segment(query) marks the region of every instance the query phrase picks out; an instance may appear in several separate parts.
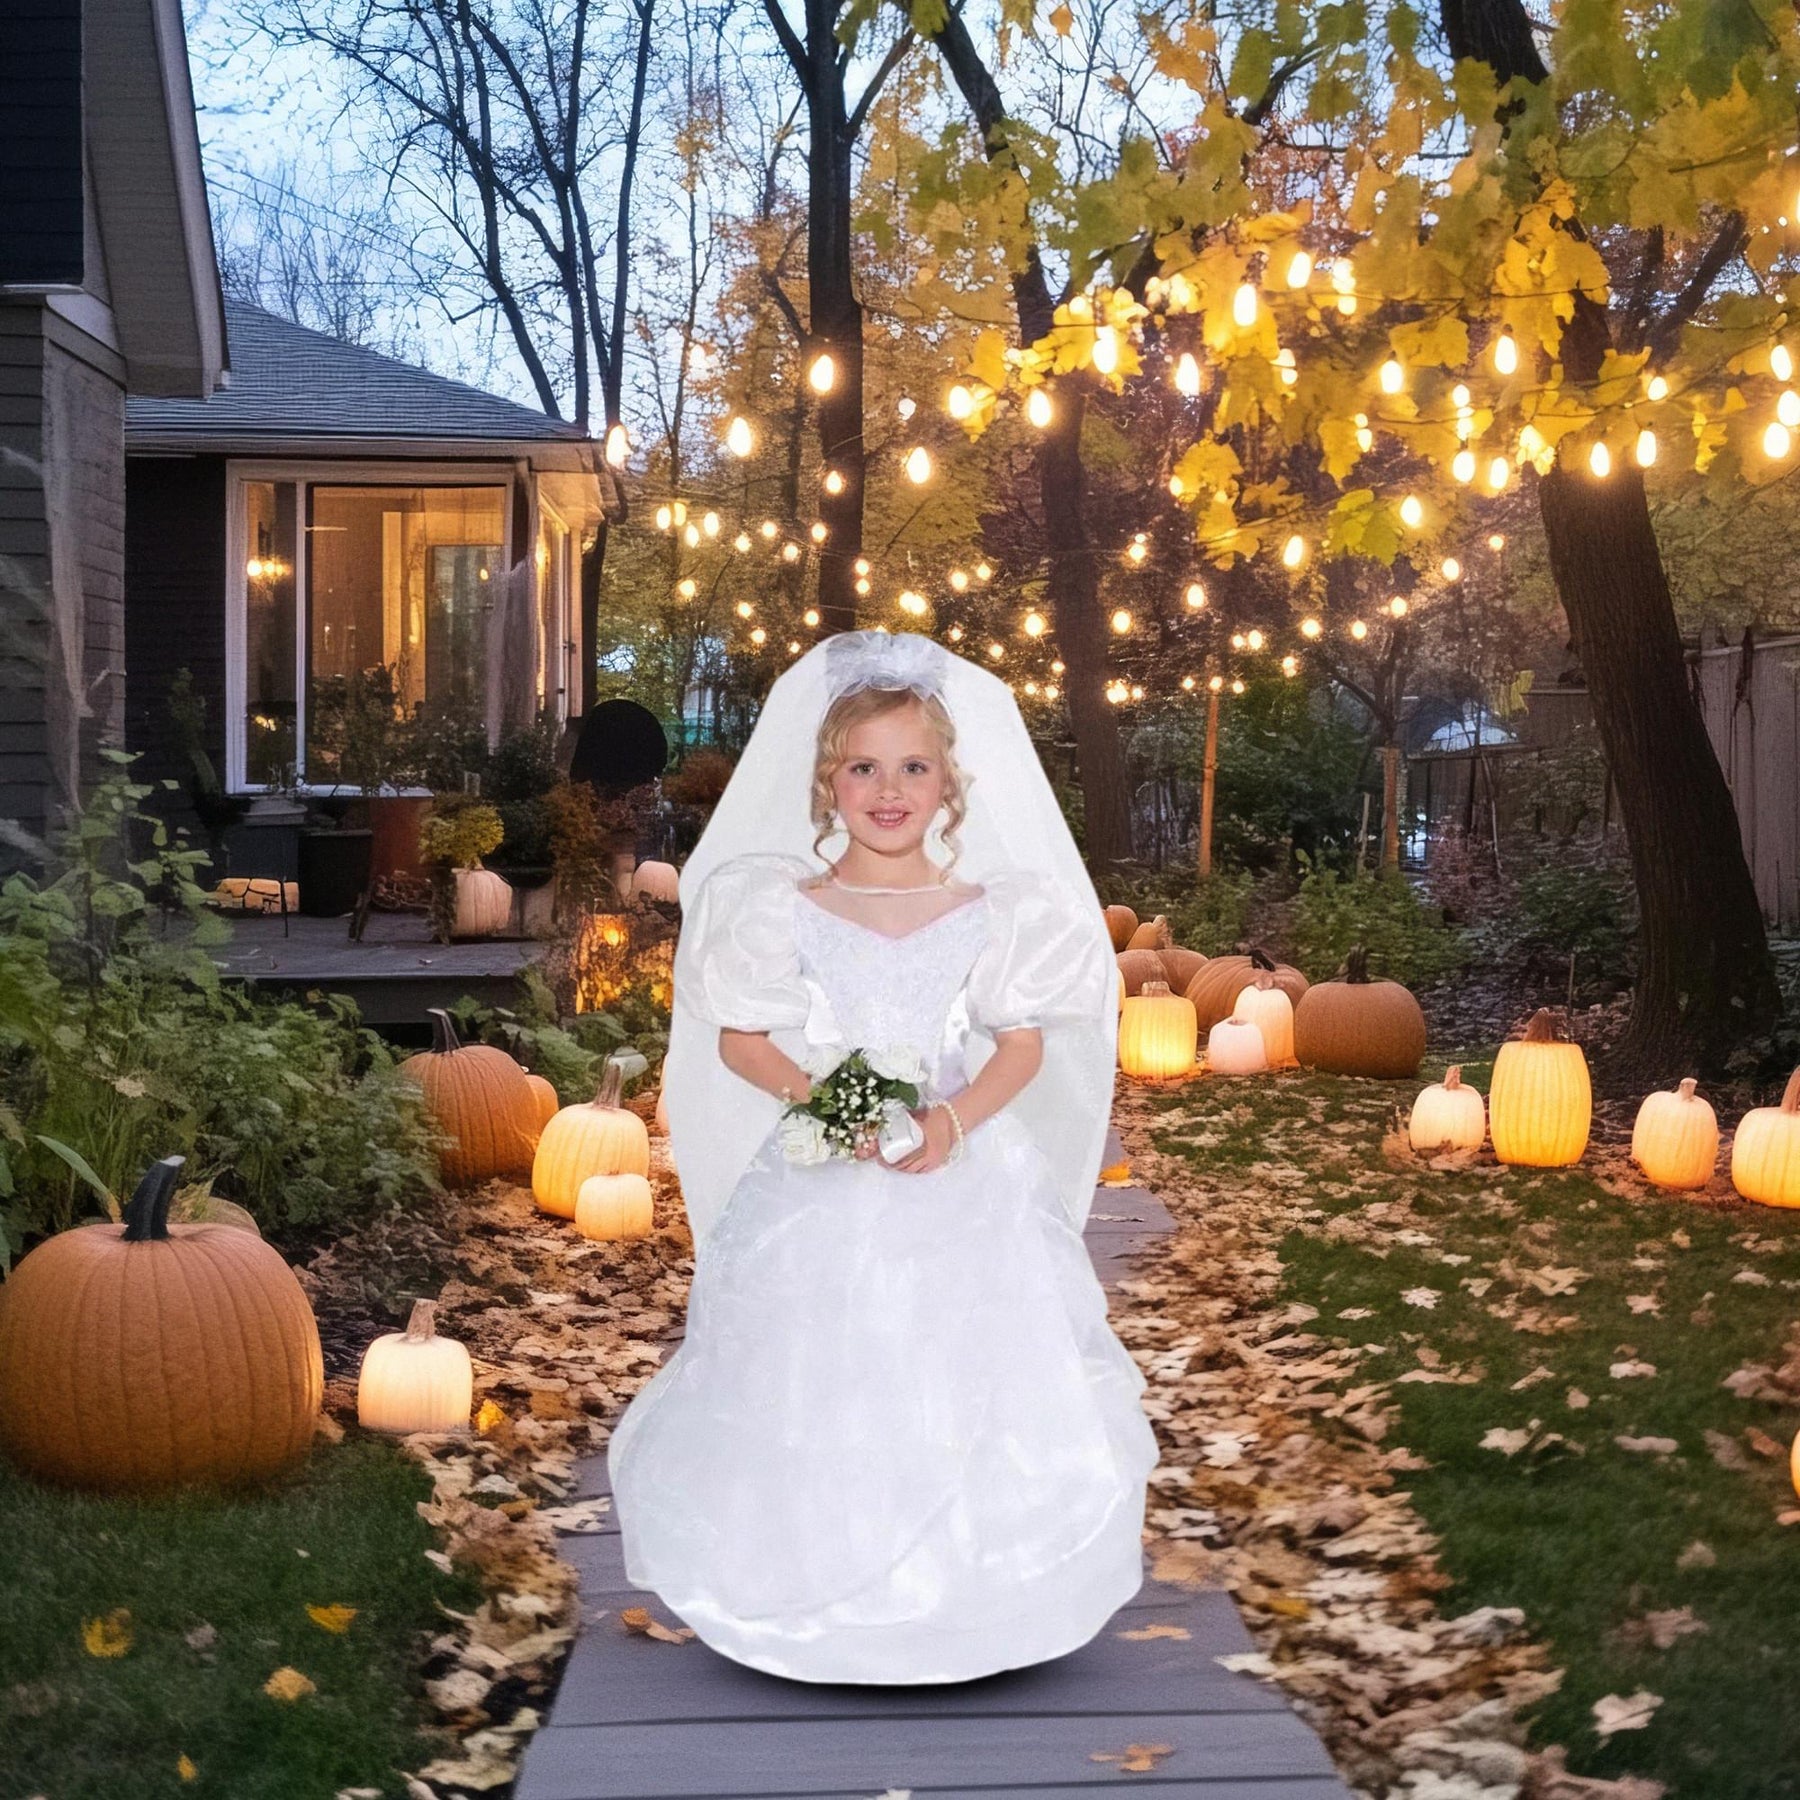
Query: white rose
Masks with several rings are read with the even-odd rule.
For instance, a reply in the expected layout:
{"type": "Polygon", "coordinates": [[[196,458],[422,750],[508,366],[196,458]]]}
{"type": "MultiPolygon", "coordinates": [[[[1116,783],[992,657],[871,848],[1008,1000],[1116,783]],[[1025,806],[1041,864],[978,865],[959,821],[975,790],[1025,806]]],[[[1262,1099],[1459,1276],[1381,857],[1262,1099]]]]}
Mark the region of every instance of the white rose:
{"type": "Polygon", "coordinates": [[[783,1154],[789,1161],[807,1165],[825,1162],[830,1154],[826,1141],[824,1122],[809,1113],[795,1113],[783,1117],[778,1128],[783,1154]]]}
{"type": "Polygon", "coordinates": [[[801,1065],[813,1080],[821,1080],[832,1073],[848,1053],[848,1046],[835,1041],[818,1044],[810,1044],[805,1047],[799,1059],[801,1065]]]}
{"type": "Polygon", "coordinates": [[[925,1069],[922,1059],[912,1045],[900,1044],[871,1049],[867,1053],[867,1059],[874,1072],[883,1078],[916,1084],[924,1081],[925,1069]]]}

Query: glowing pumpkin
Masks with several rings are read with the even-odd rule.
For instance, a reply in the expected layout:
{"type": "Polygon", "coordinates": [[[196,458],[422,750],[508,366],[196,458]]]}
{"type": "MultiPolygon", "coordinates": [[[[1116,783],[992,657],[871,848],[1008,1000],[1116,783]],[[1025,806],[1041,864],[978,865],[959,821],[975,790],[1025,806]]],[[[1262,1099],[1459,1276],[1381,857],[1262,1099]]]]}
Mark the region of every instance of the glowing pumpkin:
{"type": "Polygon", "coordinates": [[[649,1181],[641,1174],[626,1172],[591,1176],[580,1185],[574,1218],[578,1234],[587,1239],[608,1240],[646,1236],[653,1228],[653,1197],[649,1181]]]}
{"type": "Polygon", "coordinates": [[[1495,1062],[1489,1097],[1490,1128],[1495,1156],[1502,1163],[1535,1167],[1563,1167],[1578,1161],[1587,1146],[1592,1110],[1591,1084],[1585,1057],[1579,1045],[1557,1039],[1554,1015],[1542,1008],[1532,1018],[1523,1037],[1502,1045],[1495,1062]]]}
{"type": "Polygon", "coordinates": [[[1199,1031],[1193,1004],[1184,997],[1172,994],[1166,981],[1148,981],[1138,994],[1124,1000],[1118,1027],[1119,1066],[1128,1075],[1153,1079],[1190,1074],[1195,1068],[1199,1031]]]}
{"type": "Polygon", "coordinates": [[[649,1169],[648,1132],[641,1117],[619,1103],[623,1076],[619,1064],[608,1058],[595,1100],[561,1109],[543,1129],[532,1167],[532,1188],[540,1209],[553,1215],[571,1219],[575,1218],[582,1184],[592,1176],[633,1173],[647,1178],[649,1169]]]}
{"type": "Polygon", "coordinates": [[[1656,1092],[1646,1097],[1635,1118],[1630,1157],[1654,1186],[1679,1191],[1705,1187],[1715,1170],[1720,1137],[1716,1114],[1708,1102],[1697,1095],[1695,1078],[1684,1078],[1674,1092],[1656,1092]]]}
{"type": "Polygon", "coordinates": [[[1426,1087],[1415,1101],[1408,1122],[1408,1140],[1413,1151],[1428,1154],[1445,1150],[1478,1150],[1486,1139],[1486,1106],[1479,1091],[1463,1084],[1459,1065],[1448,1067],[1443,1081],[1426,1087]]]}
{"type": "Polygon", "coordinates": [[[1743,1115],[1733,1141],[1730,1166],[1732,1183],[1741,1196],[1756,1203],[1784,1207],[1800,1207],[1800,1069],[1796,1069],[1778,1106],[1754,1109],[1743,1115]]]}
{"type": "Polygon", "coordinates": [[[1231,1017],[1254,1024],[1263,1036],[1267,1068],[1282,1069],[1296,1066],[1293,1003],[1286,992],[1277,985],[1272,972],[1259,970],[1251,984],[1240,990],[1231,1017]]]}
{"type": "Polygon", "coordinates": [[[365,1351],[358,1378],[358,1423],[366,1429],[397,1434],[465,1430],[469,1425],[473,1402],[473,1375],[471,1355],[461,1342],[436,1335],[434,1324],[435,1302],[423,1298],[415,1301],[405,1330],[377,1337],[365,1351]]]}

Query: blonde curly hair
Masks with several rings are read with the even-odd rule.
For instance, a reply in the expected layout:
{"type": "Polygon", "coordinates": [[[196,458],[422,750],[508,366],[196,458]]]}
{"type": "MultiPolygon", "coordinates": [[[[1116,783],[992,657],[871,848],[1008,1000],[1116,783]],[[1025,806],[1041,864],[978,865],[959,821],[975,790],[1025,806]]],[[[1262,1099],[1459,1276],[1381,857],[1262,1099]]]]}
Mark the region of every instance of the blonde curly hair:
{"type": "Polygon", "coordinates": [[[863,687],[838,697],[829,705],[819,728],[809,814],[815,827],[814,853],[823,860],[822,843],[833,834],[836,805],[832,778],[847,758],[848,738],[858,725],[914,704],[920,708],[938,740],[945,764],[943,841],[951,854],[944,873],[952,873],[961,849],[956,835],[967,813],[967,780],[955,757],[956,726],[941,698],[909,689],[863,687]]]}

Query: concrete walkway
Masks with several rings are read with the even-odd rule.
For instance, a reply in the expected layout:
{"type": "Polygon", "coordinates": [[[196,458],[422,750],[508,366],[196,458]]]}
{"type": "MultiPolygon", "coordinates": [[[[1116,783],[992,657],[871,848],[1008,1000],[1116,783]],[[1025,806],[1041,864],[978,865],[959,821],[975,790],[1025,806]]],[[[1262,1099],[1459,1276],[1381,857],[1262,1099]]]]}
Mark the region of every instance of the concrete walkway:
{"type": "MultiPolygon", "coordinates": [[[[1149,1579],[1099,1636],[1067,1657],[969,1682],[904,1688],[791,1682],[744,1667],[694,1641],[674,1646],[625,1629],[619,1611],[642,1604],[664,1625],[680,1624],[656,1596],[628,1586],[616,1525],[608,1519],[599,1533],[563,1538],[563,1551],[580,1570],[583,1624],[548,1719],[531,1742],[515,1790],[516,1800],[747,1800],[867,1800],[897,1789],[941,1800],[1082,1800],[1100,1787],[1135,1781],[1165,1800],[1350,1800],[1321,1743],[1273,1687],[1220,1667],[1216,1659],[1255,1648],[1227,1593],[1184,1589],[1149,1579]],[[1167,1752],[1130,1758],[1130,1746],[1165,1746],[1167,1752]]],[[[1111,1284],[1174,1223],[1159,1201],[1139,1188],[1101,1188],[1085,1233],[1101,1281],[1111,1284]]],[[[582,1496],[608,1494],[604,1454],[582,1469],[582,1496]]],[[[1108,1139],[1107,1165],[1124,1159],[1116,1132],[1108,1139]]]]}

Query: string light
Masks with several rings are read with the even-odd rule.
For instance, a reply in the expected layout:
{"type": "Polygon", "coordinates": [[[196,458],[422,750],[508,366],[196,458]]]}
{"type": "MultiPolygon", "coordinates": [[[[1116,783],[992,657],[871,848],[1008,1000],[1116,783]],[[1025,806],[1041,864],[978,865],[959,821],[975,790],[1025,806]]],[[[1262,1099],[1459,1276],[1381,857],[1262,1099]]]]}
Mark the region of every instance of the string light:
{"type": "Polygon", "coordinates": [[[1775,378],[1785,383],[1793,379],[1794,363],[1791,353],[1785,344],[1778,343],[1771,349],[1770,360],[1771,371],[1775,378]]]}
{"type": "Polygon", "coordinates": [[[854,590],[860,597],[867,597],[871,591],[871,583],[868,577],[859,577],[854,584],[854,590]]]}
{"type": "Polygon", "coordinates": [[[916,402],[909,396],[903,396],[896,404],[896,411],[903,423],[910,422],[916,410],[916,402]]]}
{"type": "Polygon", "coordinates": [[[658,507],[655,517],[656,528],[660,531],[666,532],[671,528],[673,521],[673,514],[672,509],[669,505],[665,504],[658,507]]]}
{"type": "Polygon", "coordinates": [[[1027,613],[1023,622],[1023,628],[1027,635],[1034,638],[1041,637],[1047,628],[1047,622],[1042,614],[1036,611],[1027,613]]]}
{"type": "Polygon", "coordinates": [[[1656,374],[1649,379],[1646,390],[1648,398],[1653,402],[1661,402],[1666,398],[1669,390],[1667,381],[1661,374],[1656,374]]]}
{"type": "Polygon", "coordinates": [[[1295,386],[1299,380],[1295,354],[1291,348],[1283,347],[1274,360],[1284,386],[1295,386]]]}
{"type": "Polygon", "coordinates": [[[813,391],[822,396],[829,393],[835,384],[836,374],[835,361],[829,353],[820,353],[808,368],[808,381],[813,391]]]}
{"type": "Polygon", "coordinates": [[[1206,606],[1206,594],[1202,584],[1196,580],[1187,586],[1184,597],[1188,609],[1198,610],[1206,606]]]}
{"type": "Polygon", "coordinates": [[[1389,395],[1397,395],[1403,390],[1405,382],[1404,370],[1397,359],[1390,357],[1380,367],[1378,375],[1379,385],[1383,393],[1389,395]]]}
{"type": "Polygon", "coordinates": [[[1177,360],[1174,373],[1174,383],[1177,391],[1185,397],[1193,398],[1201,393],[1201,372],[1198,360],[1191,352],[1183,352],[1177,360]]]}
{"type": "Polygon", "coordinates": [[[715,512],[710,511],[704,515],[702,522],[702,530],[707,538],[717,538],[721,529],[721,521],[719,515],[715,512]]]}
{"type": "Polygon", "coordinates": [[[1313,260],[1309,252],[1301,248],[1295,252],[1288,264],[1286,275],[1287,286],[1291,289],[1298,290],[1306,287],[1312,274],[1313,260]]]}
{"type": "Polygon", "coordinates": [[[1053,404],[1047,391],[1040,386],[1030,392],[1026,402],[1026,414],[1028,422],[1037,429],[1045,429],[1051,424],[1054,414],[1053,404]]]}
{"type": "Polygon", "coordinates": [[[809,608],[803,615],[803,622],[810,628],[815,628],[819,625],[821,616],[816,608],[809,608]]]}
{"type": "Polygon", "coordinates": [[[985,583],[990,580],[992,573],[991,565],[984,560],[977,564],[974,573],[977,582],[985,583]]]}
{"type": "Polygon", "coordinates": [[[774,520],[764,520],[759,527],[760,534],[766,540],[772,541],[778,534],[778,526],[774,520]]]}
{"type": "Polygon", "coordinates": [[[844,493],[847,484],[845,478],[841,472],[835,469],[828,469],[824,475],[822,485],[827,494],[835,497],[844,493]]]}
{"type": "Polygon", "coordinates": [[[1245,691],[1245,683],[1240,677],[1232,681],[1230,685],[1231,691],[1234,695],[1242,695],[1245,691]]]}
{"type": "Polygon", "coordinates": [[[1456,557],[1446,557],[1441,564],[1440,571],[1444,579],[1450,583],[1459,580],[1462,570],[1460,562],[1456,557]]]}
{"type": "Polygon", "coordinates": [[[1390,600],[1388,608],[1390,616],[1397,620],[1406,617],[1409,610],[1408,602],[1402,597],[1396,596],[1390,600]]]}
{"type": "Polygon", "coordinates": [[[1355,440],[1360,451],[1366,453],[1372,448],[1373,436],[1367,415],[1360,412],[1354,415],[1355,440]]]}
{"type": "Polygon", "coordinates": [[[631,445],[628,431],[622,423],[615,423],[608,430],[605,441],[604,454],[608,466],[615,469],[622,468],[628,460],[631,445]]]}
{"type": "Polygon", "coordinates": [[[1000,660],[1005,655],[1005,647],[998,642],[990,642],[988,649],[988,654],[991,660],[1000,660]]]}
{"type": "Polygon", "coordinates": [[[1252,652],[1259,652],[1264,648],[1266,640],[1263,632],[1259,629],[1252,628],[1246,635],[1246,646],[1252,652]]]}
{"type": "Polygon", "coordinates": [[[866,557],[859,557],[854,560],[853,568],[855,575],[866,577],[872,573],[872,565],[866,557]]]}
{"type": "Polygon", "coordinates": [[[968,387],[958,382],[950,388],[947,400],[947,409],[952,421],[962,422],[970,418],[975,410],[975,399],[968,387]]]}
{"type": "Polygon", "coordinates": [[[1476,471],[1476,458],[1473,451],[1464,448],[1453,458],[1451,466],[1452,475],[1457,482],[1465,484],[1473,481],[1476,471]]]}
{"type": "Polygon", "coordinates": [[[1464,384],[1459,383],[1453,388],[1451,396],[1453,406],[1458,410],[1459,414],[1469,408],[1471,397],[1470,389],[1464,384]]]}
{"type": "Polygon", "coordinates": [[[923,615],[927,609],[927,603],[923,596],[911,590],[903,590],[898,597],[898,603],[901,609],[913,615],[923,615]]]}
{"type": "Polygon", "coordinates": [[[948,583],[952,590],[959,594],[964,593],[969,585],[969,577],[966,572],[959,568],[951,570],[948,577],[948,583]]]}
{"type": "Polygon", "coordinates": [[[1603,441],[1596,441],[1590,450],[1589,459],[1589,469],[1596,478],[1605,479],[1611,472],[1611,458],[1609,450],[1603,441]]]}
{"type": "Polygon", "coordinates": [[[930,479],[932,472],[932,463],[928,452],[922,444],[913,447],[905,459],[904,467],[907,478],[916,485],[922,485],[930,479]]]}
{"type": "Polygon", "coordinates": [[[1353,621],[1349,629],[1351,637],[1359,642],[1366,639],[1368,635],[1368,626],[1364,621],[1358,619],[1353,621]]]}
{"type": "Polygon", "coordinates": [[[1493,533],[1487,539],[1487,547],[1496,553],[1504,549],[1506,540],[1503,534],[1493,533]]]}
{"type": "Polygon", "coordinates": [[[1800,392],[1790,388],[1783,391],[1778,398],[1776,411],[1779,422],[1791,430],[1800,426],[1800,392]]]}
{"type": "Polygon", "coordinates": [[[1652,429],[1644,428],[1639,431],[1635,443],[1634,453],[1637,464],[1644,468],[1651,467],[1656,461],[1658,446],[1656,435],[1652,429]]]}
{"type": "Polygon", "coordinates": [[[739,415],[731,420],[726,435],[726,447],[731,454],[740,459],[749,457],[754,449],[754,434],[747,419],[739,415]]]}
{"type": "Polygon", "coordinates": [[[696,597],[698,589],[697,581],[690,576],[679,581],[676,588],[677,595],[684,600],[691,600],[696,597]]]}
{"type": "Polygon", "coordinates": [[[802,553],[800,546],[796,543],[791,541],[784,543],[781,553],[783,560],[791,563],[799,560],[802,553]]]}
{"type": "Polygon", "coordinates": [[[1132,627],[1131,615],[1127,609],[1119,608],[1112,613],[1110,621],[1111,627],[1115,633],[1123,635],[1129,633],[1132,627]]]}
{"type": "Polygon", "coordinates": [[[1291,570],[1299,567],[1305,561],[1307,547],[1304,537],[1296,533],[1287,539],[1282,552],[1282,560],[1285,566],[1291,570]]]}
{"type": "Polygon", "coordinates": [[[1403,523],[1410,529],[1418,529],[1423,522],[1424,512],[1422,503],[1416,495],[1409,494],[1400,502],[1399,515],[1403,523]]]}
{"type": "Polygon", "coordinates": [[[750,636],[752,643],[760,647],[766,641],[767,635],[766,630],[759,626],[752,630],[750,636]]]}
{"type": "Polygon", "coordinates": [[[1248,330],[1256,324],[1259,310],[1259,300],[1256,287],[1246,280],[1236,288],[1233,300],[1233,322],[1241,329],[1248,330]]]}
{"type": "Polygon", "coordinates": [[[754,614],[754,608],[751,602],[741,601],[736,604],[735,610],[738,617],[748,619],[754,614]]]}
{"type": "Polygon", "coordinates": [[[684,533],[684,540],[688,547],[693,548],[698,546],[701,540],[701,535],[699,527],[691,523],[686,526],[684,533]]]}
{"type": "Polygon", "coordinates": [[[1231,649],[1242,652],[1246,646],[1246,639],[1244,633],[1233,633],[1230,639],[1231,649]]]}
{"type": "Polygon", "coordinates": [[[1137,533],[1125,552],[1129,560],[1135,565],[1141,565],[1147,558],[1149,553],[1145,534],[1137,533]]]}
{"type": "Polygon", "coordinates": [[[1094,370],[1104,376],[1109,376],[1117,371],[1119,360],[1119,346],[1117,332],[1112,325],[1097,326],[1091,359],[1094,370]]]}
{"type": "Polygon", "coordinates": [[[741,554],[749,552],[753,546],[753,541],[747,533],[740,532],[733,541],[734,549],[741,554]]]}
{"type": "Polygon", "coordinates": [[[1518,368],[1518,347],[1510,328],[1505,326],[1493,343],[1493,361],[1496,372],[1503,377],[1511,376],[1518,368]]]}
{"type": "Polygon", "coordinates": [[[828,534],[828,528],[823,521],[815,521],[810,528],[809,534],[815,543],[822,544],[826,541],[828,534]]]}
{"type": "Polygon", "coordinates": [[[1298,673],[1298,659],[1294,654],[1290,653],[1283,656],[1280,665],[1283,675],[1292,678],[1298,673]]]}
{"type": "Polygon", "coordinates": [[[1791,433],[1785,425],[1775,420],[1766,428],[1762,442],[1764,452],[1771,460],[1783,460],[1790,454],[1792,443],[1791,433]]]}
{"type": "Polygon", "coordinates": [[[1503,456],[1495,456],[1490,463],[1487,472],[1487,485],[1496,493],[1504,490],[1510,477],[1511,469],[1507,458],[1503,456]]]}
{"type": "Polygon", "coordinates": [[[1338,297],[1336,303],[1339,314],[1346,317],[1355,315],[1358,303],[1355,294],[1355,280],[1353,264],[1348,258],[1341,258],[1334,263],[1331,273],[1331,284],[1338,297]]]}
{"type": "Polygon", "coordinates": [[[1222,692],[1225,684],[1223,676],[1215,675],[1209,679],[1208,686],[1210,691],[1216,694],[1222,692]]]}
{"type": "Polygon", "coordinates": [[[1316,640],[1322,635],[1323,627],[1321,621],[1315,617],[1309,617],[1303,619],[1300,626],[1301,635],[1309,640],[1316,640]]]}

